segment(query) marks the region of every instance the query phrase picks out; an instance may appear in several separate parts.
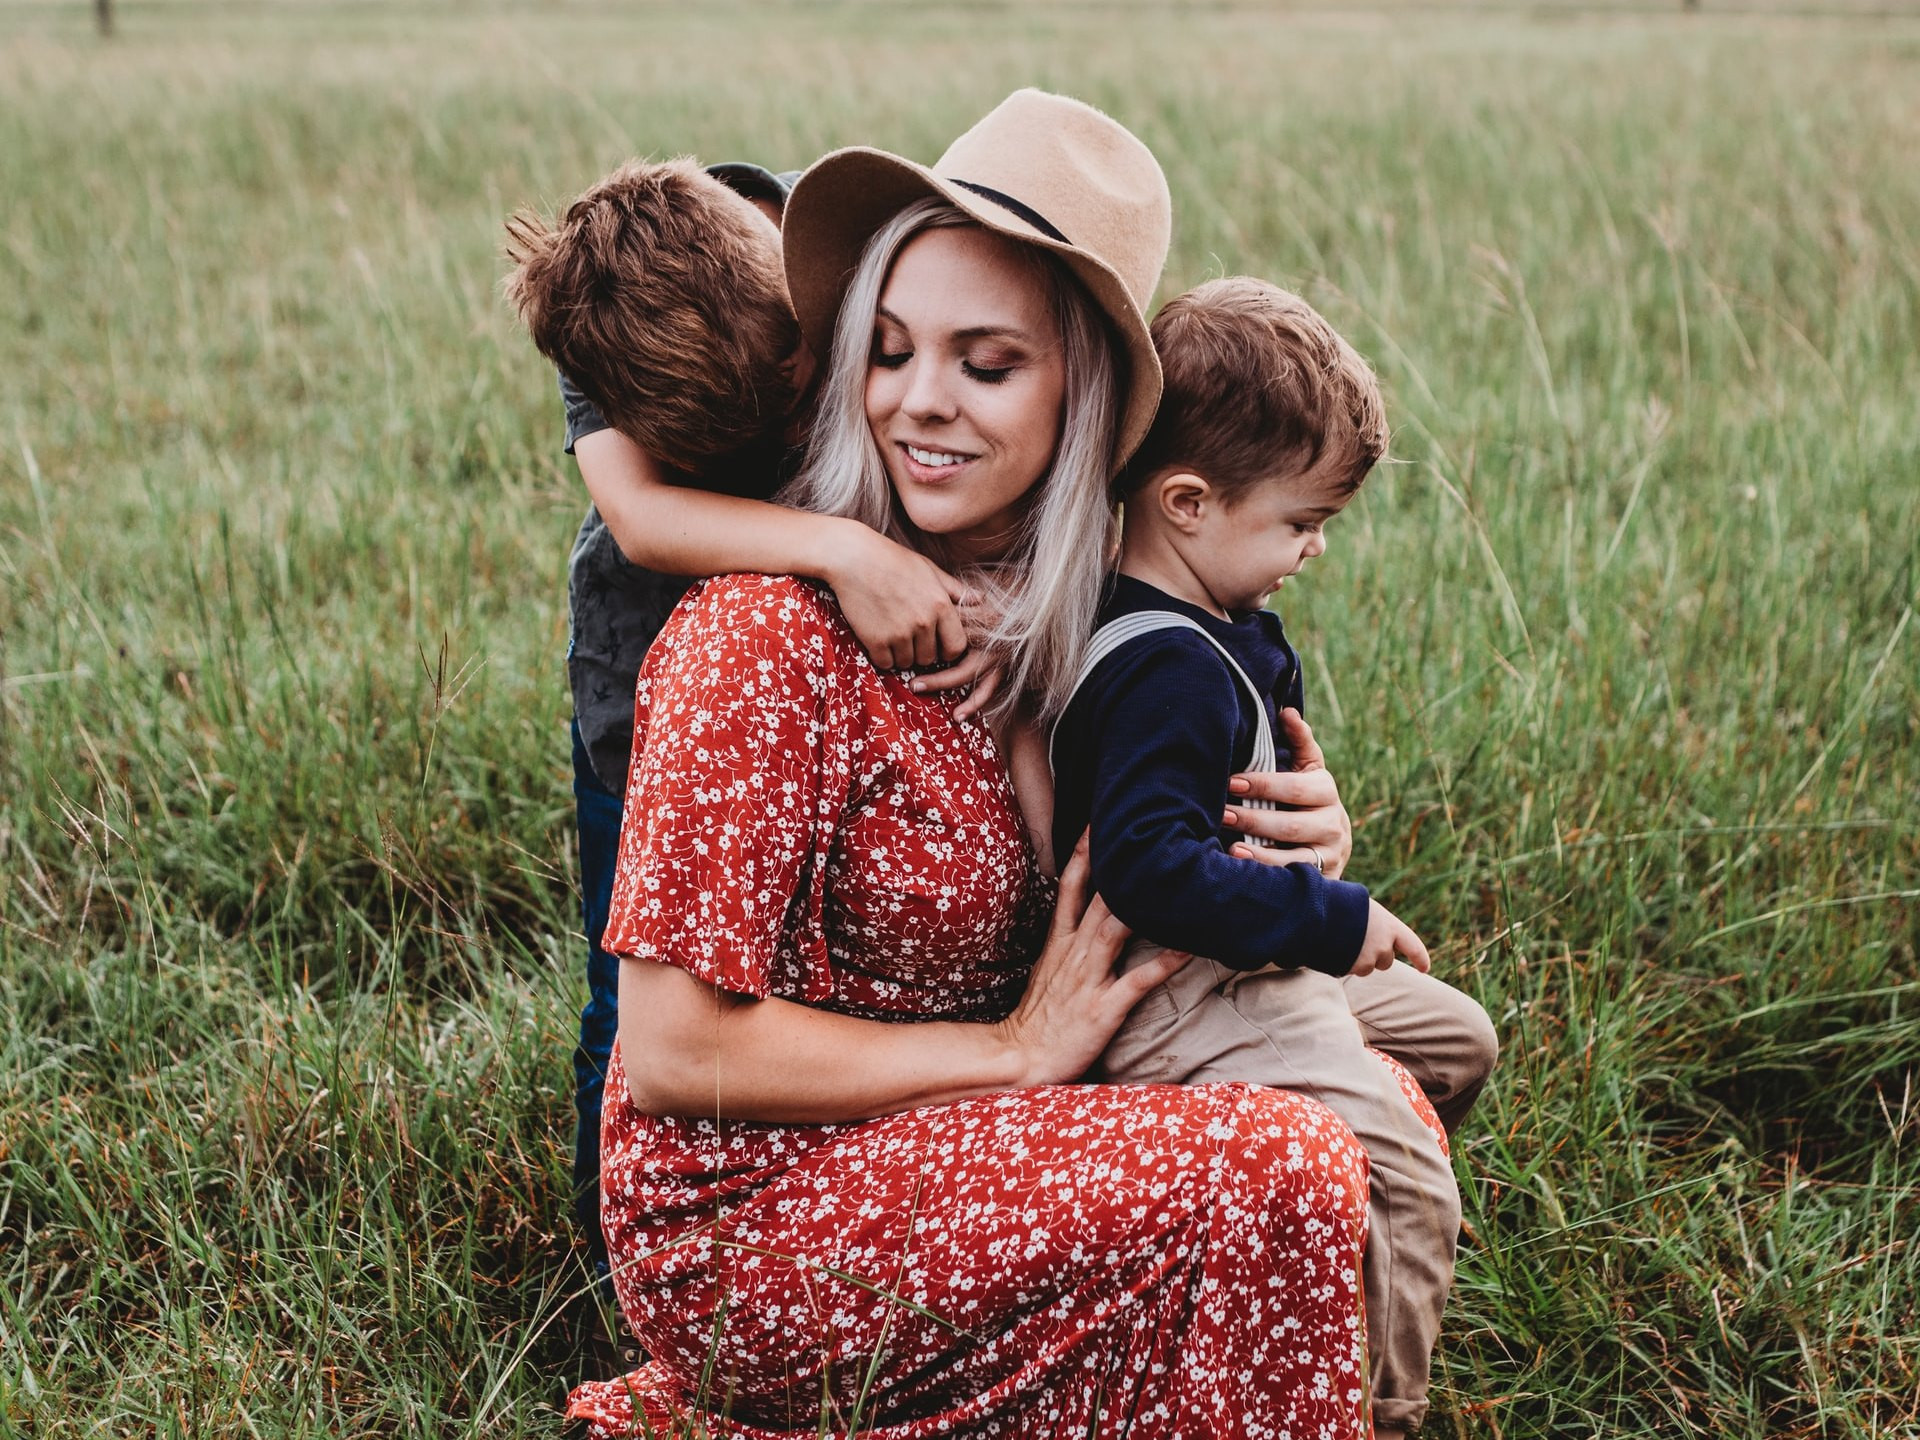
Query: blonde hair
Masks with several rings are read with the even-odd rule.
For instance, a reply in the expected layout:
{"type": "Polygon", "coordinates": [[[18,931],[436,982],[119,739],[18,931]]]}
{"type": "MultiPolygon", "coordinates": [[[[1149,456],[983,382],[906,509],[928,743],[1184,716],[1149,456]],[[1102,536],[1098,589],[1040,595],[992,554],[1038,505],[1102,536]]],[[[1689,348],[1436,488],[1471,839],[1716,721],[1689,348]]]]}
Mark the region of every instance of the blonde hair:
{"type": "Polygon", "coordinates": [[[913,527],[898,500],[866,419],[865,388],[879,298],[894,260],[909,239],[926,230],[978,224],[973,218],[940,198],[928,198],[902,209],[870,238],[850,279],[838,315],[805,465],[779,498],[798,508],[851,518],[939,562],[984,595],[998,618],[969,640],[1004,654],[1008,678],[991,710],[1000,719],[1023,697],[1042,721],[1056,717],[1071,693],[1095,619],[1102,580],[1117,543],[1117,523],[1110,487],[1118,385],[1114,346],[1104,317],[1065,266],[1037,247],[1019,247],[1050,286],[1052,307],[1061,334],[1065,389],[1061,429],[1050,467],[1028,493],[1034,498],[1005,557],[991,565],[959,565],[942,539],[913,527]]]}

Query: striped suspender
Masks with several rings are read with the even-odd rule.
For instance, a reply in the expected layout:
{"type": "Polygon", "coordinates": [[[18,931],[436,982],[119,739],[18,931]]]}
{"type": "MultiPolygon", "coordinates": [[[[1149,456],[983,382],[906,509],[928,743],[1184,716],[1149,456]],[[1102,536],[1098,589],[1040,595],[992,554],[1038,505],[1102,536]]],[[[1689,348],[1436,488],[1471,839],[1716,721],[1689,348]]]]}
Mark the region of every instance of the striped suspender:
{"type": "MultiPolygon", "coordinates": [[[[1149,633],[1181,627],[1197,633],[1211,645],[1230,668],[1253,703],[1256,727],[1252,755],[1247,768],[1251,773],[1278,769],[1277,754],[1264,696],[1226,648],[1202,626],[1186,616],[1170,611],[1146,610],[1123,615],[1101,627],[1090,640],[1084,663],[1068,700],[1068,705],[1102,662],[1122,646],[1149,633]]],[[[1274,802],[1249,798],[1235,798],[1234,805],[1246,808],[1278,809],[1274,802]]],[[[1277,843],[1253,838],[1248,843],[1270,847],[1277,843]]]]}

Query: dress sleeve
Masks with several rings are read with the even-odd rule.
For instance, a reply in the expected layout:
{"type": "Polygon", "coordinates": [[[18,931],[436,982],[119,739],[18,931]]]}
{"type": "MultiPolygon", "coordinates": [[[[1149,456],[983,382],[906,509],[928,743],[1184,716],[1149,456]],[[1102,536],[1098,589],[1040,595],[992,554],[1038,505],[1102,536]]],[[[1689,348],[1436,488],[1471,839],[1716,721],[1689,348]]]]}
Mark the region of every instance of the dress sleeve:
{"type": "Polygon", "coordinates": [[[712,580],[684,599],[648,653],[636,700],[635,737],[609,921],[602,944],[609,953],[673,964],[718,987],[743,995],[819,1001],[832,994],[823,927],[826,867],[850,788],[851,722],[843,667],[851,637],[812,586],[789,577],[733,575],[712,580]]]}

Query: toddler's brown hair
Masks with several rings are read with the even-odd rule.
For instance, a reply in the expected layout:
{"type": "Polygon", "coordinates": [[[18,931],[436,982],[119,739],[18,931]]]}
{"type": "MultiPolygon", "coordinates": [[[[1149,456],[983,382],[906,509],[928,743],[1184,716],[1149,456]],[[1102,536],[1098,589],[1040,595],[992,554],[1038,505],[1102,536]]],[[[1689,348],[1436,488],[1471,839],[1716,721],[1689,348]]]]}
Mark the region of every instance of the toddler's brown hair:
{"type": "Polygon", "coordinates": [[[1336,479],[1350,494],[1386,452],[1388,432],[1378,381],[1368,364],[1303,298],[1255,277],[1235,276],[1207,282],[1165,303],[1150,328],[1165,377],[1163,397],[1151,430],[1120,480],[1123,495],[1175,467],[1200,475],[1229,499],[1257,481],[1285,473],[1301,473],[1330,458],[1336,479]]]}
{"type": "Polygon", "coordinates": [[[607,422],[664,463],[689,474],[765,439],[784,425],[795,400],[790,362],[799,342],[776,235],[753,205],[690,159],[625,163],[575,200],[555,222],[523,209],[508,220],[506,294],[540,350],[597,406],[607,422]]]}

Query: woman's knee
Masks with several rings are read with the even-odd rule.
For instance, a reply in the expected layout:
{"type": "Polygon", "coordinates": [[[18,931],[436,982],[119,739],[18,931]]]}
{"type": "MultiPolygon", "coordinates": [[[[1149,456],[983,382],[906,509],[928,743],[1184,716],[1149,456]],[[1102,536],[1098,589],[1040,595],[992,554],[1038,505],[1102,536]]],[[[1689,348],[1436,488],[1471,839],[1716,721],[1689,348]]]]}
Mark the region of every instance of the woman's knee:
{"type": "Polygon", "coordinates": [[[1222,1085],[1227,1101],[1213,1131],[1220,1141],[1219,1199],[1240,1201],[1249,1208],[1290,1218],[1310,1214],[1327,1223],[1363,1225],[1367,1209],[1369,1169],[1368,1154],[1345,1122],[1322,1103],[1294,1093],[1249,1085],[1222,1085]]]}

